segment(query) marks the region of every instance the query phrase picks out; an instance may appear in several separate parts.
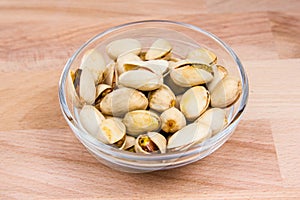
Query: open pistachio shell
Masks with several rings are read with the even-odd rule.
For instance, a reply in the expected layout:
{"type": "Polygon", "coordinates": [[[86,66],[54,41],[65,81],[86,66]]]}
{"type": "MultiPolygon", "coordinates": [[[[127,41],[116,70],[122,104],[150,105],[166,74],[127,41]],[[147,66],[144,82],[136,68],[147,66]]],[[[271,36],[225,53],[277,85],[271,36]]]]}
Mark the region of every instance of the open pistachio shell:
{"type": "Polygon", "coordinates": [[[161,87],[156,90],[149,92],[148,98],[149,102],[149,106],[150,108],[159,112],[162,112],[176,105],[176,98],[174,94],[171,89],[167,86],[166,85],[162,85],[161,87]]]}
{"type": "Polygon", "coordinates": [[[183,114],[177,108],[173,107],[164,111],[160,116],[162,125],[161,126],[162,130],[167,133],[173,133],[179,130],[185,126],[186,124],[186,120],[183,114]]]}
{"type": "Polygon", "coordinates": [[[172,47],[170,43],[167,40],[163,39],[157,39],[151,46],[149,50],[146,52],[145,59],[147,60],[151,60],[160,59],[164,57],[169,54],[172,49],[172,47]]]}
{"type": "Polygon", "coordinates": [[[117,60],[116,66],[118,74],[119,75],[126,71],[133,70],[133,69],[137,69],[137,66],[135,65],[131,65],[130,62],[141,61],[141,58],[135,54],[131,53],[130,53],[118,57],[117,60]]]}
{"type": "Polygon", "coordinates": [[[102,80],[103,73],[106,67],[105,61],[102,55],[99,51],[95,49],[91,49],[85,53],[83,57],[79,68],[82,69],[87,69],[91,72],[92,78],[92,79],[96,85],[97,84],[100,83],[102,80]]]}
{"type": "Polygon", "coordinates": [[[164,78],[164,84],[168,85],[168,87],[172,90],[175,95],[176,95],[182,94],[190,88],[187,87],[182,87],[178,85],[175,83],[174,82],[171,77],[169,73],[168,76],[167,74],[164,78]]]}
{"type": "Polygon", "coordinates": [[[148,132],[147,134],[143,134],[138,136],[135,143],[135,151],[139,153],[149,154],[151,153],[155,153],[159,151],[161,152],[159,153],[165,153],[166,151],[166,147],[167,141],[164,136],[159,133],[155,132],[148,132]]]}
{"type": "Polygon", "coordinates": [[[122,148],[125,150],[129,149],[135,145],[136,138],[132,136],[126,135],[125,144],[126,145],[122,148]]]}
{"type": "Polygon", "coordinates": [[[210,98],[209,92],[202,86],[195,86],[186,91],[183,95],[180,102],[180,109],[181,111],[187,119],[191,121],[194,120],[200,116],[207,108],[209,106],[210,98]]]}
{"type": "Polygon", "coordinates": [[[90,134],[95,137],[97,136],[100,130],[100,126],[102,122],[105,118],[94,106],[88,105],[84,105],[81,110],[79,115],[80,119],[80,122],[84,129],[90,134]]]}
{"type": "Polygon", "coordinates": [[[141,44],[138,40],[129,38],[125,38],[125,39],[114,40],[106,46],[106,51],[109,56],[114,60],[118,58],[118,56],[121,56],[125,54],[132,53],[137,55],[140,53],[141,49],[141,44]]]}
{"type": "MultiPolygon", "coordinates": [[[[96,137],[97,139],[106,144],[114,144],[123,139],[126,133],[126,128],[124,124],[119,120],[116,120],[112,118],[103,120],[100,126],[100,130],[96,137]]],[[[119,146],[121,147],[123,143],[126,140],[123,140],[121,145],[119,146]]]]}
{"type": "Polygon", "coordinates": [[[159,75],[161,75],[165,74],[168,70],[168,65],[169,65],[168,61],[164,60],[150,60],[148,61],[128,61],[123,64],[123,65],[126,70],[127,66],[128,66],[133,69],[143,68],[141,69],[147,69],[159,75]]]}
{"type": "Polygon", "coordinates": [[[209,91],[212,92],[216,85],[226,76],[227,76],[228,72],[227,72],[226,68],[220,65],[213,65],[212,67],[213,69],[214,75],[213,80],[206,84],[206,85],[209,91]]]}
{"type": "Polygon", "coordinates": [[[214,135],[219,132],[226,126],[228,122],[227,120],[226,113],[223,109],[217,108],[210,108],[201,115],[195,122],[195,123],[200,122],[206,124],[210,127],[212,131],[212,135],[214,135]]]}
{"type": "Polygon", "coordinates": [[[161,126],[161,122],[159,116],[153,112],[146,110],[136,110],[129,112],[124,116],[123,123],[125,124],[126,128],[128,134],[136,137],[137,136],[144,133],[158,130],[161,126]]]}
{"type": "Polygon", "coordinates": [[[157,89],[163,84],[163,77],[149,71],[145,70],[132,70],[122,73],[119,77],[119,84],[128,87],[144,91],[149,91],[157,89]]]}
{"type": "Polygon", "coordinates": [[[117,81],[118,83],[118,75],[117,70],[115,66],[116,66],[116,63],[112,61],[112,62],[109,63],[106,68],[104,72],[103,73],[103,79],[102,83],[109,85],[113,88],[114,88],[118,85],[117,81]]]}
{"type": "Polygon", "coordinates": [[[197,60],[203,63],[205,63],[209,65],[215,64],[217,61],[217,57],[214,53],[207,49],[202,47],[203,48],[199,48],[192,51],[187,55],[187,59],[197,60]]]}
{"type": "Polygon", "coordinates": [[[83,69],[80,76],[79,89],[79,94],[80,98],[84,100],[87,104],[92,104],[95,102],[96,94],[96,89],[95,84],[93,80],[93,76],[90,70],[86,69],[83,69]]]}
{"type": "Polygon", "coordinates": [[[227,107],[231,105],[237,101],[242,91],[242,89],[241,82],[236,78],[231,76],[227,76],[219,82],[211,93],[211,106],[214,107],[223,108],[227,107]]]}
{"type": "Polygon", "coordinates": [[[207,139],[211,137],[212,133],[212,132],[209,126],[203,123],[198,122],[200,123],[192,123],[184,127],[178,131],[173,134],[168,140],[167,149],[177,150],[181,149],[182,150],[187,148],[191,146],[192,145],[200,143],[207,139]]]}
{"type": "Polygon", "coordinates": [[[109,93],[112,92],[112,87],[110,85],[104,84],[100,84],[96,86],[96,94],[95,105],[97,106],[103,98],[105,96],[109,93]]]}
{"type": "Polygon", "coordinates": [[[129,88],[124,87],[124,88],[117,89],[108,94],[104,97],[100,103],[100,109],[103,114],[116,116],[118,117],[122,117],[126,113],[133,110],[143,110],[147,108],[148,104],[148,100],[144,94],[136,90],[129,88]]]}

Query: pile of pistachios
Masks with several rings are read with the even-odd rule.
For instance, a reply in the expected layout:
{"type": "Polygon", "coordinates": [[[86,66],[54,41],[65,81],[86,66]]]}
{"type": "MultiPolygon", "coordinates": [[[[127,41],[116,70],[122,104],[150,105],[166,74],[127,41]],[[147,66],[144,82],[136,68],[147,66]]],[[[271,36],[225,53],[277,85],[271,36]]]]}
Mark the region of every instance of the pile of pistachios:
{"type": "Polygon", "coordinates": [[[68,90],[74,104],[79,111],[79,122],[87,132],[101,142],[126,151],[148,154],[155,153],[163,153],[186,149],[193,145],[200,143],[220,132],[228,123],[225,109],[231,106],[238,100],[242,90],[240,80],[236,77],[230,76],[225,68],[217,63],[217,56],[208,49],[201,47],[193,50],[184,57],[172,53],[172,44],[164,39],[156,39],[149,48],[143,49],[139,40],[128,38],[112,41],[106,47],[106,56],[111,59],[108,63],[105,55],[96,49],[89,50],[83,56],[79,68],[75,71],[70,71],[68,90]]]}

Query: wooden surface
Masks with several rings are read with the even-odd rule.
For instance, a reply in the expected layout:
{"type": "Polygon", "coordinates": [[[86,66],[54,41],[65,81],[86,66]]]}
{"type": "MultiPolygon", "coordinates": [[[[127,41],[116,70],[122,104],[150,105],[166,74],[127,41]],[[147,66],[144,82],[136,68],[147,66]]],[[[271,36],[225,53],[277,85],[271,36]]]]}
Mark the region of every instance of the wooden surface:
{"type": "Polygon", "coordinates": [[[300,80],[300,0],[230,0],[226,1],[218,0],[156,0],[126,1],[122,0],[48,1],[1,1],[0,3],[0,174],[0,199],[92,199],[97,198],[110,199],[181,199],[185,198],[220,199],[300,199],[300,80]],[[190,165],[172,170],[155,172],[146,174],[126,174],[109,169],[96,161],[78,141],[63,118],[58,104],[58,80],[63,67],[67,60],[81,44],[93,36],[109,27],[127,22],[147,19],[170,19],[194,24],[214,33],[226,42],[237,52],[243,63],[249,76],[250,92],[249,102],[244,116],[234,135],[227,143],[211,156],[190,165]]]}

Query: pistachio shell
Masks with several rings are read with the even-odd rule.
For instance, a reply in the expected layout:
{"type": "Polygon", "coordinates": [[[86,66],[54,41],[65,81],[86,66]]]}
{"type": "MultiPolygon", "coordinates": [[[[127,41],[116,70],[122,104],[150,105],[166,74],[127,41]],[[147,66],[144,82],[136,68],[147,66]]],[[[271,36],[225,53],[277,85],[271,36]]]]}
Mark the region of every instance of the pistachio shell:
{"type": "Polygon", "coordinates": [[[237,78],[229,76],[226,76],[225,78],[220,81],[211,93],[211,106],[214,107],[224,108],[229,106],[236,102],[238,99],[242,91],[242,88],[241,83],[237,78]]]}
{"type": "Polygon", "coordinates": [[[208,84],[207,82],[207,87],[210,92],[212,92],[216,85],[226,76],[227,76],[228,72],[227,72],[226,68],[222,67],[224,66],[218,65],[213,65],[212,68],[213,68],[214,76],[212,80],[208,84]]]}
{"type": "Polygon", "coordinates": [[[136,65],[124,64],[127,63],[135,61],[141,61],[140,57],[139,57],[136,55],[132,53],[128,53],[130,54],[126,54],[118,57],[116,67],[117,67],[117,71],[119,75],[126,71],[133,70],[133,69],[137,69],[137,67],[136,65]]]}
{"type": "Polygon", "coordinates": [[[102,81],[102,76],[104,71],[106,67],[105,61],[102,55],[99,51],[95,49],[90,49],[92,50],[87,51],[84,55],[81,62],[80,69],[89,69],[92,75],[92,79],[96,85],[102,81]]]}
{"type": "Polygon", "coordinates": [[[207,83],[213,79],[213,72],[211,66],[199,63],[194,63],[192,62],[188,64],[183,64],[174,68],[170,70],[170,75],[174,83],[182,87],[189,87],[202,84],[207,83]]]}
{"type": "Polygon", "coordinates": [[[149,50],[147,51],[145,56],[146,60],[151,60],[160,59],[167,55],[172,50],[172,46],[171,45],[167,40],[163,39],[157,39],[151,46],[149,50]]]}
{"type": "Polygon", "coordinates": [[[124,124],[120,121],[112,118],[110,119],[104,119],[100,125],[100,131],[97,135],[96,138],[102,142],[106,144],[113,144],[117,142],[123,138],[125,136],[126,132],[126,128],[124,124]]]}
{"type": "Polygon", "coordinates": [[[186,120],[183,114],[177,108],[173,107],[164,111],[160,116],[162,125],[161,126],[162,130],[167,133],[173,133],[179,130],[185,126],[186,124],[186,120]]]}
{"type": "Polygon", "coordinates": [[[208,91],[202,86],[196,86],[191,88],[184,93],[180,102],[180,109],[181,111],[188,120],[194,120],[200,116],[207,108],[209,104],[210,100],[210,96],[208,91]]]}
{"type": "Polygon", "coordinates": [[[157,130],[160,128],[161,122],[159,116],[153,112],[145,110],[136,110],[134,111],[128,112],[125,116],[123,120],[124,125],[125,124],[128,135],[137,136],[144,133],[157,130]]]}
{"type": "Polygon", "coordinates": [[[102,122],[105,118],[104,117],[94,106],[88,105],[84,105],[81,110],[79,116],[82,127],[90,134],[95,137],[97,136],[100,130],[100,126],[102,122]]]}
{"type": "Polygon", "coordinates": [[[109,63],[106,68],[103,74],[103,83],[104,83],[111,86],[113,88],[114,88],[118,85],[117,80],[118,82],[118,75],[115,65],[117,64],[113,61],[109,63]]]}
{"type": "Polygon", "coordinates": [[[96,86],[96,95],[95,104],[97,105],[101,101],[103,97],[107,95],[108,93],[112,92],[112,87],[110,85],[104,84],[100,84],[96,86]]]}
{"type": "Polygon", "coordinates": [[[148,98],[149,102],[149,106],[150,108],[159,112],[162,112],[166,110],[171,107],[175,106],[176,102],[176,98],[174,94],[171,89],[167,86],[166,85],[162,85],[161,87],[156,90],[149,92],[148,98]]]}
{"type": "Polygon", "coordinates": [[[124,87],[124,88],[117,89],[108,94],[104,97],[100,103],[100,109],[103,114],[117,116],[122,116],[126,113],[130,111],[139,109],[140,110],[146,109],[148,105],[148,100],[144,94],[136,90],[129,88],[124,87]]]}
{"type": "Polygon", "coordinates": [[[176,98],[176,102],[175,107],[178,109],[180,109],[180,102],[182,98],[183,94],[179,95],[177,95],[176,98]]]}
{"type": "Polygon", "coordinates": [[[175,133],[169,138],[167,146],[167,149],[179,150],[180,149],[182,150],[187,148],[191,146],[192,145],[200,143],[207,139],[211,137],[212,132],[209,126],[205,124],[198,122],[200,123],[192,123],[184,127],[175,133]]]}
{"type": "Polygon", "coordinates": [[[135,143],[135,151],[139,153],[149,154],[151,153],[155,153],[159,150],[161,153],[165,153],[166,151],[166,144],[167,142],[164,136],[156,132],[148,132],[147,134],[139,135],[135,143]]]}
{"type": "Polygon", "coordinates": [[[164,79],[164,83],[172,90],[175,95],[183,94],[183,93],[189,89],[190,88],[184,87],[182,87],[174,83],[174,82],[170,76],[170,74],[169,74],[165,76],[164,79]]]}
{"type": "Polygon", "coordinates": [[[129,38],[127,38],[123,39],[115,40],[108,44],[106,47],[107,54],[114,60],[117,59],[118,56],[126,54],[131,53],[138,55],[140,53],[141,49],[141,44],[138,40],[129,38]]]}
{"type": "Polygon", "coordinates": [[[205,63],[209,65],[214,64],[217,62],[217,57],[214,53],[207,49],[202,47],[203,48],[199,48],[192,51],[187,55],[187,59],[197,60],[203,63],[205,63]]]}
{"type": "Polygon", "coordinates": [[[144,91],[149,91],[157,89],[163,84],[163,77],[149,71],[143,70],[132,70],[122,73],[119,77],[119,84],[120,84],[127,87],[138,89],[144,91]]]}
{"type": "Polygon", "coordinates": [[[84,100],[87,104],[93,104],[95,100],[96,94],[96,88],[93,79],[93,77],[90,70],[86,69],[83,69],[80,76],[79,90],[79,94],[80,98],[84,100]]]}
{"type": "Polygon", "coordinates": [[[72,76],[71,72],[71,70],[68,76],[67,75],[66,85],[67,91],[66,89],[66,94],[72,103],[74,103],[74,105],[78,108],[82,107],[81,106],[81,102],[74,86],[74,83],[73,83],[75,79],[75,71],[72,76]]]}
{"type": "Polygon", "coordinates": [[[211,108],[206,111],[195,121],[196,123],[199,122],[206,124],[210,127],[212,131],[212,135],[214,135],[219,132],[226,126],[228,122],[227,120],[226,113],[223,109],[217,108],[211,108]]]}
{"type": "Polygon", "coordinates": [[[134,146],[135,144],[136,138],[132,136],[126,135],[125,143],[125,147],[124,145],[123,149],[126,150],[134,146]]]}
{"type": "Polygon", "coordinates": [[[148,61],[128,61],[124,63],[125,69],[128,65],[129,66],[134,69],[142,68],[147,69],[159,75],[162,75],[166,73],[168,69],[168,65],[169,65],[168,61],[164,60],[150,60],[148,61]]]}

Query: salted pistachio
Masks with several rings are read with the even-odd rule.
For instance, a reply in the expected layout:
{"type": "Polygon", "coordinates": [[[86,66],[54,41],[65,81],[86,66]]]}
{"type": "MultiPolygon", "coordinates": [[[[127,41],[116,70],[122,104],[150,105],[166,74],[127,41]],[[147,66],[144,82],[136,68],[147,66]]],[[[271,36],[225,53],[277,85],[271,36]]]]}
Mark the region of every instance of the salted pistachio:
{"type": "Polygon", "coordinates": [[[92,76],[92,79],[96,85],[97,84],[100,83],[102,80],[103,73],[106,67],[105,61],[101,53],[96,49],[91,49],[85,53],[81,61],[80,67],[79,68],[83,70],[83,69],[87,69],[91,72],[92,76]]]}
{"type": "Polygon", "coordinates": [[[210,82],[213,78],[213,71],[211,66],[195,61],[187,60],[182,60],[177,63],[175,63],[173,67],[170,71],[170,76],[172,79],[174,83],[182,87],[189,87],[197,85],[204,84],[210,82]]]}
{"type": "Polygon", "coordinates": [[[223,109],[219,108],[210,108],[201,115],[195,122],[196,123],[200,122],[203,123],[207,124],[211,129],[212,131],[212,135],[214,135],[219,132],[227,125],[228,121],[226,116],[226,112],[223,109]]]}
{"type": "Polygon", "coordinates": [[[171,107],[175,106],[176,102],[176,98],[174,94],[170,88],[166,85],[162,85],[161,87],[156,90],[149,92],[148,97],[149,103],[149,107],[154,110],[160,112],[162,112],[166,110],[171,107]]]}
{"type": "Polygon", "coordinates": [[[167,141],[164,136],[159,133],[155,132],[148,132],[147,134],[143,134],[138,136],[136,140],[135,147],[135,151],[138,153],[142,153],[147,154],[160,152],[161,153],[165,153],[166,151],[166,147],[167,141]]]}
{"type": "Polygon", "coordinates": [[[137,55],[140,53],[141,49],[141,44],[138,40],[130,38],[126,38],[124,39],[114,40],[106,46],[106,51],[108,55],[109,55],[111,59],[115,60],[120,56],[124,55],[125,54],[132,53],[137,55]]]}
{"type": "Polygon", "coordinates": [[[168,87],[172,90],[175,95],[176,95],[182,94],[190,88],[187,87],[182,87],[174,83],[174,82],[170,76],[170,74],[169,74],[165,76],[164,79],[164,84],[168,85],[168,87]]]}
{"type": "Polygon", "coordinates": [[[125,145],[123,147],[124,150],[127,150],[133,147],[134,147],[136,140],[136,138],[132,136],[126,135],[125,141],[125,145]]]}
{"type": "Polygon", "coordinates": [[[180,103],[180,109],[181,111],[187,119],[191,121],[194,120],[200,116],[207,108],[209,106],[210,98],[209,92],[207,91],[205,87],[201,86],[194,86],[185,92],[182,97],[180,103]]]}
{"type": "Polygon", "coordinates": [[[101,124],[105,118],[94,106],[88,105],[84,105],[81,110],[79,114],[80,122],[83,128],[91,135],[95,137],[99,134],[100,130],[100,126],[101,124]]]}
{"type": "Polygon", "coordinates": [[[113,91],[111,90],[113,90],[111,86],[106,84],[100,84],[96,86],[96,93],[95,106],[100,109],[99,106],[100,101],[109,93],[113,91]]]}
{"type": "Polygon", "coordinates": [[[169,133],[173,133],[179,130],[185,126],[186,126],[186,120],[183,114],[177,108],[173,107],[166,110],[160,115],[161,123],[161,128],[164,132],[169,133]]]}
{"type": "Polygon", "coordinates": [[[137,66],[135,65],[130,65],[130,62],[138,61],[142,61],[140,57],[135,54],[131,53],[129,53],[118,57],[117,59],[116,66],[118,74],[119,75],[126,71],[137,69],[137,66]]]}
{"type": "Polygon", "coordinates": [[[183,94],[179,94],[181,95],[177,95],[176,98],[175,108],[180,109],[180,102],[182,98],[183,94]]]}
{"type": "Polygon", "coordinates": [[[102,142],[106,144],[113,144],[120,148],[121,146],[122,148],[124,141],[125,143],[126,128],[124,124],[120,121],[112,118],[103,120],[100,126],[99,130],[100,130],[96,136],[97,139],[102,142]]]}
{"type": "MultiPolygon", "coordinates": [[[[75,107],[79,108],[82,107],[82,102],[81,102],[77,92],[75,88],[74,81],[75,83],[76,77],[76,73],[79,69],[77,69],[76,72],[70,70],[70,72],[67,77],[66,82],[66,94],[71,101],[73,104],[74,102],[75,107]]],[[[80,80],[80,78],[77,79],[80,80]]]]}
{"type": "Polygon", "coordinates": [[[163,84],[163,77],[161,76],[146,70],[131,70],[121,74],[119,77],[119,84],[124,86],[140,90],[145,91],[149,91],[157,89],[163,84]]]}
{"type": "Polygon", "coordinates": [[[123,66],[127,72],[129,70],[126,70],[127,66],[130,66],[131,69],[145,69],[150,71],[159,75],[161,75],[165,74],[168,70],[168,65],[169,65],[168,61],[164,60],[151,60],[147,61],[130,61],[124,62],[123,66]]]}
{"type": "Polygon", "coordinates": [[[161,126],[161,122],[159,116],[155,113],[151,111],[145,110],[135,110],[129,112],[124,116],[123,121],[126,127],[127,133],[132,136],[137,136],[144,133],[158,130],[161,126]]]}
{"type": "Polygon", "coordinates": [[[88,104],[92,104],[95,102],[96,94],[96,89],[95,85],[91,71],[86,68],[81,70],[80,77],[78,81],[77,91],[80,98],[82,100],[86,103],[88,104]]]}
{"type": "Polygon", "coordinates": [[[237,101],[242,91],[242,88],[240,80],[239,80],[235,77],[229,76],[227,76],[221,80],[215,87],[213,91],[211,93],[211,106],[214,107],[223,108],[227,107],[231,105],[237,101]]]}
{"type": "Polygon", "coordinates": [[[192,123],[184,127],[173,134],[168,140],[167,149],[174,150],[183,150],[188,148],[193,145],[198,144],[211,137],[212,133],[212,132],[209,126],[203,123],[199,122],[200,123],[192,123]]]}
{"type": "Polygon", "coordinates": [[[118,79],[118,75],[117,70],[115,66],[116,66],[116,63],[113,61],[111,61],[106,67],[105,71],[103,73],[103,79],[102,83],[109,85],[113,88],[117,87],[118,83],[117,84],[118,79]]]}
{"type": "Polygon", "coordinates": [[[213,65],[212,68],[214,73],[214,77],[213,78],[211,82],[210,80],[210,82],[206,84],[207,88],[210,92],[212,92],[216,85],[226,76],[227,76],[228,72],[227,72],[226,68],[220,65],[213,65]]]}
{"type": "Polygon", "coordinates": [[[197,60],[208,65],[216,64],[217,62],[217,56],[211,51],[205,48],[201,47],[202,48],[199,48],[189,52],[187,56],[187,59],[197,60]]]}
{"type": "Polygon", "coordinates": [[[148,104],[148,100],[144,94],[134,89],[123,87],[125,88],[121,88],[114,90],[110,93],[105,96],[100,103],[100,109],[103,114],[117,116],[117,117],[121,117],[126,113],[133,110],[143,110],[147,108],[148,104]]]}
{"type": "Polygon", "coordinates": [[[146,52],[145,59],[148,60],[162,59],[163,58],[169,54],[171,52],[172,48],[171,44],[166,40],[164,39],[158,39],[151,45],[150,49],[146,52]]]}

